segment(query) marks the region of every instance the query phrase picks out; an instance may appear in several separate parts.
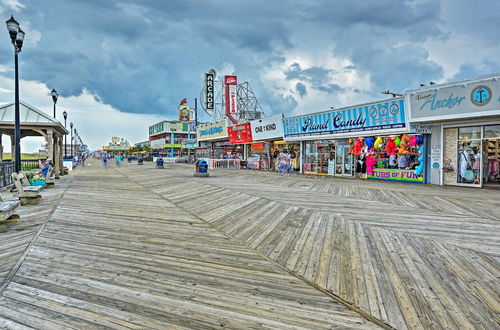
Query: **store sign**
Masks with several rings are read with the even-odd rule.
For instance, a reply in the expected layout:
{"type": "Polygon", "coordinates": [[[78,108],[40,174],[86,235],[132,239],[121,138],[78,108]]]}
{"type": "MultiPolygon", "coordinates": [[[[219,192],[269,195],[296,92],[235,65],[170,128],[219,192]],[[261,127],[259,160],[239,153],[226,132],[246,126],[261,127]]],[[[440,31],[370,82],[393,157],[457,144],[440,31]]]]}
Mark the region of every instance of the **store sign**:
{"type": "Polygon", "coordinates": [[[185,149],[192,149],[196,148],[196,139],[186,139],[181,142],[181,147],[185,149]]]}
{"type": "Polygon", "coordinates": [[[149,126],[149,134],[150,136],[162,133],[163,131],[164,133],[164,126],[165,122],[161,121],[163,122],[160,122],[151,126],[149,126]]]}
{"type": "Polygon", "coordinates": [[[152,136],[157,135],[163,133],[173,133],[171,132],[178,133],[194,133],[195,131],[196,130],[191,130],[189,129],[193,127],[188,123],[183,123],[176,121],[163,121],[161,122],[156,124],[149,127],[149,136],[152,136]]]}
{"type": "Polygon", "coordinates": [[[261,140],[265,140],[279,138],[283,137],[283,115],[278,115],[276,116],[268,117],[256,120],[251,121],[250,124],[252,131],[252,136],[255,141],[261,140]]]}
{"type": "Polygon", "coordinates": [[[198,126],[196,132],[198,141],[205,141],[210,140],[228,138],[227,129],[227,124],[225,120],[198,126]]]}
{"type": "Polygon", "coordinates": [[[434,145],[431,150],[431,164],[432,168],[438,169],[440,168],[441,158],[441,150],[440,146],[434,145]]]}
{"type": "Polygon", "coordinates": [[[205,109],[210,112],[212,110],[214,110],[214,88],[215,74],[215,70],[210,70],[209,72],[205,74],[205,88],[206,92],[205,105],[205,109]]]}
{"type": "Polygon", "coordinates": [[[224,78],[225,92],[225,113],[228,118],[235,124],[237,123],[236,115],[238,114],[237,93],[237,76],[226,75],[224,78]]]}
{"type": "Polygon", "coordinates": [[[454,86],[434,89],[428,89],[424,91],[409,94],[410,105],[411,109],[410,117],[410,121],[428,121],[440,119],[446,119],[461,118],[469,116],[483,116],[494,115],[500,113],[500,76],[473,83],[466,83],[454,86]]]}
{"type": "Polygon", "coordinates": [[[246,123],[237,125],[228,128],[229,141],[231,144],[235,144],[248,143],[252,142],[252,131],[249,123],[246,123]]]}
{"type": "Polygon", "coordinates": [[[368,131],[402,128],[406,127],[405,120],[405,106],[404,99],[400,98],[384,102],[353,108],[348,108],[312,115],[283,119],[284,137],[291,137],[337,134],[351,132],[368,131]]]}
{"type": "Polygon", "coordinates": [[[418,175],[414,173],[414,170],[390,169],[373,169],[373,175],[368,175],[368,179],[388,180],[393,181],[410,182],[419,183],[423,183],[424,179],[422,175],[418,175]]]}
{"type": "Polygon", "coordinates": [[[422,125],[410,123],[409,133],[412,134],[430,134],[432,133],[432,129],[430,125],[422,125]]]}
{"type": "Polygon", "coordinates": [[[159,149],[163,148],[166,142],[166,139],[164,138],[159,139],[150,141],[150,147],[153,149],[159,149]]]}

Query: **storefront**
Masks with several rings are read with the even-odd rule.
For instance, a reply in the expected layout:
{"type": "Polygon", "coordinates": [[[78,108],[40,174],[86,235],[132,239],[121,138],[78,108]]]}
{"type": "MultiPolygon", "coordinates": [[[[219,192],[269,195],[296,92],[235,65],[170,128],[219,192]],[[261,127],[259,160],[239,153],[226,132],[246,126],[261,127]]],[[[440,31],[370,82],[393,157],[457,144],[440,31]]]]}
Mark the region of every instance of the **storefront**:
{"type": "Polygon", "coordinates": [[[297,141],[302,143],[301,164],[302,172],[307,174],[357,177],[371,179],[425,183],[425,137],[421,134],[411,134],[406,124],[405,103],[403,98],[392,99],[309,115],[284,119],[284,136],[286,142],[297,141]]]}
{"type": "Polygon", "coordinates": [[[276,170],[275,162],[278,153],[287,147],[283,140],[283,115],[278,115],[255,120],[250,122],[253,140],[254,141],[250,146],[250,150],[248,160],[248,166],[253,169],[260,170],[276,170]]]}
{"type": "Polygon", "coordinates": [[[187,140],[196,139],[194,122],[184,123],[177,121],[162,121],[149,127],[149,139],[151,147],[156,155],[176,157],[188,154],[188,149],[183,147],[187,140]]]}
{"type": "Polygon", "coordinates": [[[431,127],[432,133],[431,143],[432,147],[430,163],[430,180],[433,184],[481,187],[500,188],[500,75],[496,74],[474,79],[439,85],[408,91],[407,98],[410,105],[410,123],[425,124],[431,127]]]}
{"type": "Polygon", "coordinates": [[[197,129],[198,145],[195,152],[197,159],[203,158],[212,159],[241,158],[243,153],[243,148],[239,146],[230,143],[229,140],[228,129],[226,120],[221,120],[221,121],[199,125],[197,129]]]}

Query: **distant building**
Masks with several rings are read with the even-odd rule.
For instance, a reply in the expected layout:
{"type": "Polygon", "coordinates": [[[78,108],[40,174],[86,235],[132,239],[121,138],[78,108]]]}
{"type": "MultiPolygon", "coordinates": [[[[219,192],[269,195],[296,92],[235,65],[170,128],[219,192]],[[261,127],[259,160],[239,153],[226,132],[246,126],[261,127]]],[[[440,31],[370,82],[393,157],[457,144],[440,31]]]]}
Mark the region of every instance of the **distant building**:
{"type": "Polygon", "coordinates": [[[172,157],[187,154],[189,150],[196,148],[196,128],[193,122],[184,123],[177,121],[162,121],[149,127],[149,137],[150,147],[158,154],[168,154],[172,157]]]}

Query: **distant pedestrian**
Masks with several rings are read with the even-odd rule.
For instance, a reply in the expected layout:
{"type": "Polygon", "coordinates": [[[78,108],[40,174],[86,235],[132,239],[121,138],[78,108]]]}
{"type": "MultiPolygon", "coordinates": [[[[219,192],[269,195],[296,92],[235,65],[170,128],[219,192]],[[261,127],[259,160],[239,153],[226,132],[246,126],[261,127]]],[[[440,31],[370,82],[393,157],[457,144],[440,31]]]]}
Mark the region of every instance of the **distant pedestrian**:
{"type": "Polygon", "coordinates": [[[102,157],[102,164],[103,168],[107,170],[108,166],[108,160],[107,155],[104,154],[102,157]]]}

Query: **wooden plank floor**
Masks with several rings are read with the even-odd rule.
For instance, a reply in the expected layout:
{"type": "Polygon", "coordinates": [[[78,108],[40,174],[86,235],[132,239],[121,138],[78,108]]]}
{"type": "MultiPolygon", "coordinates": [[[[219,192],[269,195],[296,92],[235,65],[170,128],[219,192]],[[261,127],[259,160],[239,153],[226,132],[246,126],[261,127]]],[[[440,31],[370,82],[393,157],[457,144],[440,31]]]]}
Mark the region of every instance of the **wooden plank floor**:
{"type": "Polygon", "coordinates": [[[494,191],[352,180],[321,179],[298,176],[285,177],[274,174],[224,170],[213,171],[210,178],[192,178],[192,167],[176,165],[163,170],[147,169],[138,172],[135,166],[123,167],[120,172],[185,210],[210,223],[213,227],[279,264],[306,282],[328,291],[351,305],[396,328],[459,329],[467,328],[488,329],[498,328],[500,323],[499,283],[500,229],[499,223],[500,205],[498,192],[494,191]]]}
{"type": "MultiPolygon", "coordinates": [[[[184,209],[171,199],[184,189],[182,185],[164,190],[160,194],[155,191],[165,181],[153,168],[130,166],[104,171],[91,162],[90,166],[67,178],[64,184],[55,187],[62,193],[46,191],[38,209],[24,209],[23,221],[10,228],[6,236],[0,233],[0,247],[3,254],[15,247],[19,253],[1,261],[4,276],[0,293],[0,328],[22,329],[26,328],[49,329],[115,328],[156,329],[186,328],[203,329],[213,328],[258,329],[267,328],[282,329],[377,328],[377,324],[342,304],[331,294],[297,276],[275,261],[217,228],[211,223],[190,210],[184,209]],[[135,175],[143,176],[153,183],[155,178],[162,179],[151,186],[135,181],[135,175]],[[25,236],[24,240],[11,236],[22,232],[25,236]],[[26,230],[31,217],[32,230],[26,230]],[[8,269],[17,264],[21,267],[8,269]]],[[[179,172],[187,175],[192,170],[180,167],[179,172]]]]}

